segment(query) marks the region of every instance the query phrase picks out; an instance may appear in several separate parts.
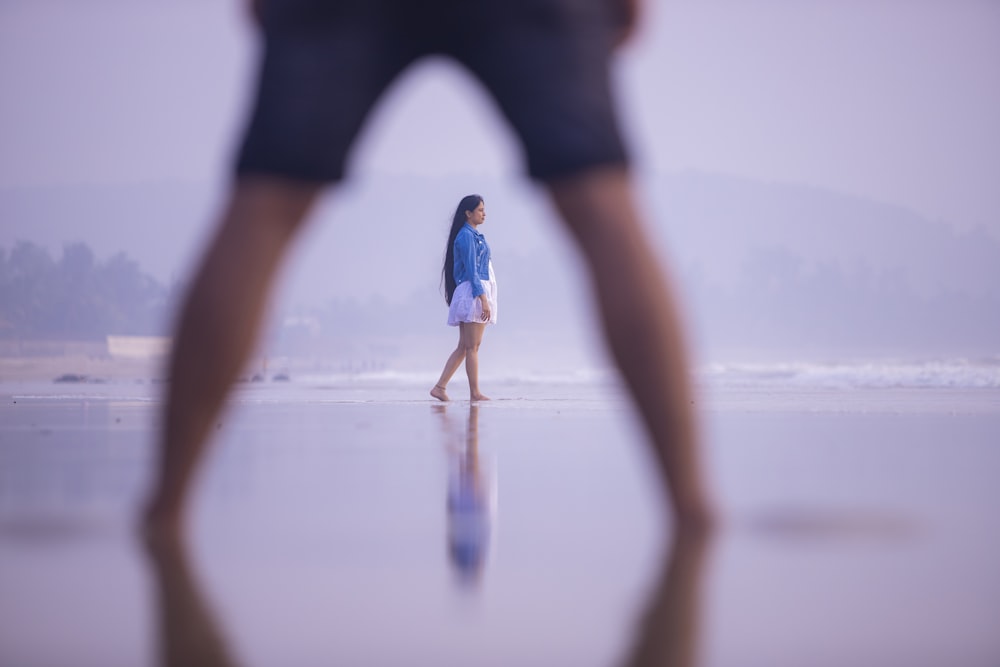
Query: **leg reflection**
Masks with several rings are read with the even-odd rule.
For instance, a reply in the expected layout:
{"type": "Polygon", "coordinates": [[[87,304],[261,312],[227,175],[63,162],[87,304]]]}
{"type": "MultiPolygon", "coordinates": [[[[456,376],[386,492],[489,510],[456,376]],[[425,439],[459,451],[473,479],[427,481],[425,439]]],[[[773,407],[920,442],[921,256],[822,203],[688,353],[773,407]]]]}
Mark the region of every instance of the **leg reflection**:
{"type": "Polygon", "coordinates": [[[157,664],[161,667],[228,667],[237,664],[231,657],[213,616],[203,597],[191,572],[185,546],[180,539],[150,539],[145,542],[147,556],[155,580],[159,630],[158,631],[157,664]]]}
{"type": "Polygon", "coordinates": [[[470,402],[467,426],[464,440],[449,420],[445,406],[434,406],[442,416],[449,470],[446,502],[447,518],[447,544],[450,563],[462,584],[474,584],[480,581],[484,570],[489,548],[494,497],[494,488],[482,464],[478,446],[478,423],[479,405],[470,402]]]}
{"type": "Polygon", "coordinates": [[[682,529],[676,532],[672,546],[664,559],[658,581],[653,586],[644,615],[637,622],[635,641],[624,663],[628,667],[694,667],[697,663],[697,652],[700,635],[701,600],[706,561],[711,539],[710,533],[703,531],[687,531],[682,529]]]}

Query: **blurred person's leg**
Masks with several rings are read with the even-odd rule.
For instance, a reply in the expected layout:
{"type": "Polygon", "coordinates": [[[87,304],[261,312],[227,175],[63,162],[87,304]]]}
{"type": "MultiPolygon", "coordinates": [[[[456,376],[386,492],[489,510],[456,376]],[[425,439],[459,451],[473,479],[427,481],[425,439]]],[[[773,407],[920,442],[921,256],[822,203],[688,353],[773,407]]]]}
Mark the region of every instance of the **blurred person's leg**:
{"type": "Polygon", "coordinates": [[[611,81],[611,63],[614,50],[632,19],[630,11],[617,23],[606,2],[545,3],[545,16],[521,13],[518,4],[495,4],[502,29],[474,35],[478,42],[456,43],[462,59],[487,87],[523,143],[530,175],[545,184],[586,261],[607,344],[627,384],[648,433],[677,518],[691,526],[709,523],[710,511],[703,480],[685,347],[677,309],[665,278],[637,214],[628,176],[629,157],[621,135],[611,81]]]}
{"type": "Polygon", "coordinates": [[[168,370],[170,383],[161,431],[159,472],[147,511],[147,525],[152,530],[170,532],[176,531],[195,469],[203,453],[207,438],[223,407],[229,388],[247,361],[254,346],[277,269],[318,192],[319,186],[299,184],[274,178],[250,177],[237,180],[228,206],[188,290],[177,326],[168,370]]]}
{"type": "Polygon", "coordinates": [[[169,371],[171,382],[160,432],[160,463],[146,515],[147,530],[169,534],[178,531],[195,471],[233,380],[251,353],[278,266],[322,185],[343,180],[347,155],[371,107],[391,81],[420,53],[419,46],[406,39],[406,25],[383,21],[374,2],[260,2],[264,55],[258,71],[257,89],[235,168],[238,176],[229,204],[191,285],[179,319],[169,371]]]}
{"type": "Polygon", "coordinates": [[[565,224],[581,250],[588,269],[607,344],[625,380],[651,440],[678,519],[685,524],[705,524],[711,519],[704,482],[685,344],[677,306],[636,211],[625,167],[607,167],[550,183],[549,190],[565,224]]]}

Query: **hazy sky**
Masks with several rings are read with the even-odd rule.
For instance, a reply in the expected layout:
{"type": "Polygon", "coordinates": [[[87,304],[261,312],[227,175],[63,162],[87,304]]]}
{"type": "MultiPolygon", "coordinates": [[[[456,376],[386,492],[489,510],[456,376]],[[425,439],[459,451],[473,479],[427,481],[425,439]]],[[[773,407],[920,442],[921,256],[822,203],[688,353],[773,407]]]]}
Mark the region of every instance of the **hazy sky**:
{"type": "MultiPolygon", "coordinates": [[[[1000,237],[1000,3],[993,0],[738,0],[666,0],[648,3],[647,21],[639,39],[619,60],[624,110],[640,165],[657,170],[694,168],[760,179],[809,184],[898,204],[965,229],[981,224],[1000,237]]],[[[36,185],[171,182],[217,182],[222,179],[247,90],[255,43],[236,0],[0,0],[0,190],[36,185]]],[[[519,151],[480,90],[455,66],[437,61],[411,71],[396,87],[367,128],[354,156],[356,174],[416,173],[427,175],[499,175],[519,168],[519,151]]],[[[9,228],[0,243],[11,241],[9,228]]]]}

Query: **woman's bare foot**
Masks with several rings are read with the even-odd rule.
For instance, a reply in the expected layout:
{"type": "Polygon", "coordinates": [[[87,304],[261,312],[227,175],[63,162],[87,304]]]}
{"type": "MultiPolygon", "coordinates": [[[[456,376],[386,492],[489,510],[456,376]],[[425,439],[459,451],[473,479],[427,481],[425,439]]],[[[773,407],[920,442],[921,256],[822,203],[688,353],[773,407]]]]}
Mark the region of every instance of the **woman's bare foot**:
{"type": "Polygon", "coordinates": [[[492,400],[487,396],[478,392],[470,393],[470,400],[475,401],[485,401],[492,400]]]}
{"type": "Polygon", "coordinates": [[[430,395],[438,400],[446,402],[450,400],[446,392],[444,387],[440,385],[435,385],[430,391],[430,395]]]}

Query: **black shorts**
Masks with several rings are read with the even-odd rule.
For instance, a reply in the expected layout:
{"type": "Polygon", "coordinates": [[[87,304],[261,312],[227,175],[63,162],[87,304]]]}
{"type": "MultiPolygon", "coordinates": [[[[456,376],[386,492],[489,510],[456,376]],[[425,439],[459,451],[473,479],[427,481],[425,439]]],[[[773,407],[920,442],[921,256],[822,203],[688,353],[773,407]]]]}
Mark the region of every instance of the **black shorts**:
{"type": "Polygon", "coordinates": [[[523,143],[530,175],[544,181],[603,165],[626,163],[626,156],[610,91],[609,66],[617,24],[611,8],[615,0],[264,0],[264,50],[255,103],[238,157],[236,173],[278,175],[304,181],[327,182],[342,179],[348,151],[378,97],[406,67],[424,56],[445,55],[464,65],[489,91],[523,143]]]}

